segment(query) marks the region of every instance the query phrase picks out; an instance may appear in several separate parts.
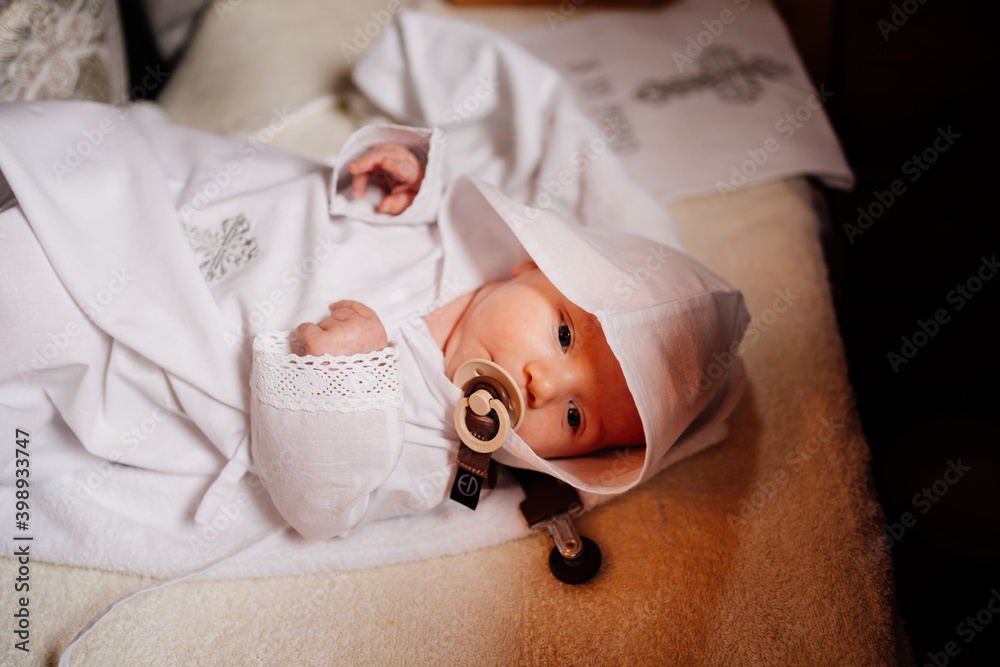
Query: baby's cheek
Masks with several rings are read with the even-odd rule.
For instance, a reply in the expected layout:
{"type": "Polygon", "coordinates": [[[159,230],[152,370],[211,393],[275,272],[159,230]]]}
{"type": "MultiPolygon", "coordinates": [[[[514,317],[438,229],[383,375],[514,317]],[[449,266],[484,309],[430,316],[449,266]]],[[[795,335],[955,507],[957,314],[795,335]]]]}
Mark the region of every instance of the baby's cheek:
{"type": "Polygon", "coordinates": [[[551,410],[529,410],[517,432],[524,442],[539,456],[543,458],[550,458],[560,456],[560,452],[564,449],[565,443],[560,441],[561,437],[559,425],[551,410]]]}

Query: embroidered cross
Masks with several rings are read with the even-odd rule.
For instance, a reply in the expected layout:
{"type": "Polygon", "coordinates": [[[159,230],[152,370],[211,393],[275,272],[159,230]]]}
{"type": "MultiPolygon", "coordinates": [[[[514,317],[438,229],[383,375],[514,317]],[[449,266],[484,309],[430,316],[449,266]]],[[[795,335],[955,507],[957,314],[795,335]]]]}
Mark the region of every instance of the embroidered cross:
{"type": "Polygon", "coordinates": [[[769,80],[791,73],[790,68],[768,57],[760,56],[745,61],[733,47],[707,47],[700,58],[695,61],[700,71],[691,76],[659,81],[647,81],[635,92],[638,100],[656,104],[666,103],[671,97],[681,96],[702,90],[714,90],[724,102],[748,104],[754,102],[763,92],[763,80],[769,80]]]}
{"type": "Polygon", "coordinates": [[[207,283],[222,278],[230,268],[239,267],[258,255],[260,251],[256,240],[246,236],[250,229],[250,224],[242,214],[232,218],[225,219],[222,223],[220,231],[214,232],[183,223],[184,232],[196,256],[201,262],[199,267],[207,283]]]}

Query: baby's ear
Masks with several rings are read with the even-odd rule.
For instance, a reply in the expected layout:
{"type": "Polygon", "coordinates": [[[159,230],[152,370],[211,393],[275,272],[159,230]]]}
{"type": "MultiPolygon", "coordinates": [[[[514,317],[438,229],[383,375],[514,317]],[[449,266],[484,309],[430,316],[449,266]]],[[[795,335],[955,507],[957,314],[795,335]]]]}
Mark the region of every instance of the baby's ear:
{"type": "Polygon", "coordinates": [[[514,277],[517,277],[529,270],[538,269],[537,264],[533,261],[527,261],[518,264],[514,267],[512,272],[514,277]]]}

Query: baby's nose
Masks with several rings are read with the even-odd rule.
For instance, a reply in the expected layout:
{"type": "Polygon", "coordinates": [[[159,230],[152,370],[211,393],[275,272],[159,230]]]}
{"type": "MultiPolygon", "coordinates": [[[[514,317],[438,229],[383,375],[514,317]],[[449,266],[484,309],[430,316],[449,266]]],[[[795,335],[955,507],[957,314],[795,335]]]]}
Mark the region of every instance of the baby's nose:
{"type": "Polygon", "coordinates": [[[540,364],[536,363],[530,363],[525,366],[526,387],[525,385],[527,403],[530,407],[537,408],[542,406],[550,400],[554,393],[554,386],[551,380],[551,373],[540,364]]]}

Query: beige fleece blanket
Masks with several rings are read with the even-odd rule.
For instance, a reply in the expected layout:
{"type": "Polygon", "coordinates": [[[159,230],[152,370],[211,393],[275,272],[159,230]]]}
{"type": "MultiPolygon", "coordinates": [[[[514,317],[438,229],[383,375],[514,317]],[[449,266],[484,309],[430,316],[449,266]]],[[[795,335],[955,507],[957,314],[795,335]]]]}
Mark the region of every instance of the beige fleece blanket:
{"type": "MultiPolygon", "coordinates": [[[[721,444],[667,470],[648,483],[582,517],[577,527],[601,546],[605,563],[596,580],[576,588],[559,583],[548,571],[549,538],[539,535],[466,554],[369,570],[254,580],[185,582],[138,597],[115,610],[75,649],[73,665],[278,664],[752,664],[756,665],[889,664],[913,662],[896,610],[889,555],[879,547],[881,513],[871,488],[867,448],[856,416],[818,238],[818,221],[807,190],[800,181],[779,181],[728,196],[685,201],[671,208],[690,253],[742,289],[754,320],[742,348],[750,385],[732,420],[732,434],[721,444]]],[[[162,102],[169,114],[207,129],[241,135],[264,124],[276,100],[309,99],[308,85],[329,87],[329,68],[312,63],[294,80],[258,69],[254,91],[238,84],[263,65],[249,44],[212,51],[233,32],[253,35],[254,24],[281,31],[285,21],[273,2],[231,4],[234,12],[210,15],[162,102]],[[242,64],[228,84],[223,74],[234,58],[242,64]]],[[[63,649],[92,616],[125,593],[151,583],[148,578],[35,562],[30,563],[30,655],[14,650],[10,631],[0,654],[2,664],[54,664],[63,649]]],[[[329,112],[297,125],[274,142],[309,153],[334,152],[351,125],[340,115],[329,112]],[[329,131],[317,142],[315,131],[320,125],[329,131]]],[[[18,563],[2,558],[3,608],[10,630],[18,563]]],[[[330,61],[339,41],[360,19],[356,16],[328,35],[330,61]]],[[[334,11],[288,1],[280,5],[287,13],[334,11]]],[[[510,24],[537,22],[543,14],[519,15],[510,24]]],[[[362,17],[368,2],[344,10],[362,17]]]]}
{"type": "MultiPolygon", "coordinates": [[[[817,236],[817,221],[805,189],[797,182],[776,182],[729,197],[692,200],[672,208],[691,254],[743,289],[754,320],[743,349],[750,385],[734,416],[731,436],[722,444],[664,471],[656,479],[582,517],[577,526],[602,547],[606,563],[596,580],[575,588],[556,581],[547,569],[548,538],[539,535],[467,554],[371,570],[256,580],[185,582],[142,596],[115,610],[76,650],[73,664],[492,664],[566,662],[572,664],[896,664],[908,656],[907,642],[899,627],[888,556],[877,547],[881,514],[870,487],[868,452],[856,415],[817,236]]],[[[92,615],[124,593],[149,583],[150,579],[71,567],[31,563],[32,657],[52,661],[92,615]]],[[[15,563],[4,558],[0,578],[10,583],[15,578],[15,563]]],[[[20,655],[6,642],[4,660],[14,665],[20,655]]]]}

